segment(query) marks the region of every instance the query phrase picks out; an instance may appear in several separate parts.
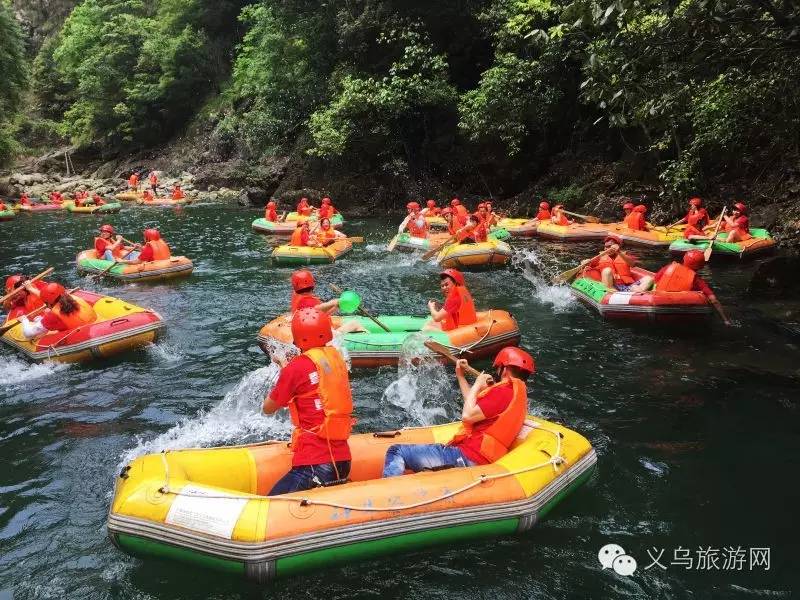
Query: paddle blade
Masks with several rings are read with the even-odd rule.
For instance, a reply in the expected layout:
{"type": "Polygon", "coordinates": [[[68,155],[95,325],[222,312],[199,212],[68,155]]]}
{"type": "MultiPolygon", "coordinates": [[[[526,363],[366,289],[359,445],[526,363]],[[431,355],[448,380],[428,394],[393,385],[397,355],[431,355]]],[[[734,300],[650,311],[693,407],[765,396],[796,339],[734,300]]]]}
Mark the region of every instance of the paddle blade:
{"type": "Polygon", "coordinates": [[[554,285],[567,284],[579,273],[583,266],[579,266],[559,274],[555,275],[551,280],[554,285]]]}
{"type": "Polygon", "coordinates": [[[712,254],[713,250],[713,240],[710,240],[708,246],[704,252],[704,258],[706,262],[708,262],[712,254]]]}
{"type": "Polygon", "coordinates": [[[394,251],[395,248],[398,241],[399,235],[399,234],[395,236],[394,236],[387,246],[387,251],[390,252],[394,251]]]}

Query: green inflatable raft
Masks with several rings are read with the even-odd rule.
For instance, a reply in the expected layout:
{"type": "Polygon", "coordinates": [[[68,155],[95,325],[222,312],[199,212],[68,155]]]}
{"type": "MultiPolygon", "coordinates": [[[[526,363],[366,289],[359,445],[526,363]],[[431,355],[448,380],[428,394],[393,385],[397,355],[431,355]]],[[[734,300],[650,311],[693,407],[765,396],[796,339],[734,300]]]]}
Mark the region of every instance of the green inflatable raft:
{"type": "MultiPolygon", "coordinates": [[[[721,232],[713,243],[713,252],[712,257],[745,258],[773,250],[775,246],[775,241],[766,229],[758,228],[750,228],[752,238],[743,242],[730,243],[726,241],[727,233],[721,232]]],[[[680,239],[673,242],[669,247],[671,254],[681,255],[691,250],[704,250],[708,247],[709,241],[696,241],[680,239]]]]}

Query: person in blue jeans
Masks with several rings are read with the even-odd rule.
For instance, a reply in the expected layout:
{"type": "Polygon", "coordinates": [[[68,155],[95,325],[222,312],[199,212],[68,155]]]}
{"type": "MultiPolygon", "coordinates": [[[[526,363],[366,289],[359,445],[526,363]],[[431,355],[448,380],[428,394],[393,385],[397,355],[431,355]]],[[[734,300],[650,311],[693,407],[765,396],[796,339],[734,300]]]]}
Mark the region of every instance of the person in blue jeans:
{"type": "Polygon", "coordinates": [[[388,448],[383,469],[383,477],[401,476],[407,470],[416,472],[427,469],[433,470],[441,468],[489,464],[496,461],[508,452],[522,427],[527,413],[527,390],[525,382],[535,370],[534,359],[527,353],[518,347],[508,347],[500,351],[494,361],[498,383],[488,374],[480,374],[472,386],[467,382],[465,374],[466,360],[457,360],[455,372],[464,401],[462,412],[462,422],[458,432],[447,444],[423,444],[393,445],[388,448]]]}

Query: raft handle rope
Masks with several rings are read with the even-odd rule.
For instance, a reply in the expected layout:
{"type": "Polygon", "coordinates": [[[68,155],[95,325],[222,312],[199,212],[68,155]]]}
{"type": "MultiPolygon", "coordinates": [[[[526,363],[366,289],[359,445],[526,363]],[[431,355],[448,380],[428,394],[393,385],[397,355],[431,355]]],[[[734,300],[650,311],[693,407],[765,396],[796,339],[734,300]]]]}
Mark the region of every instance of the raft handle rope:
{"type": "MultiPolygon", "coordinates": [[[[462,347],[460,346],[454,346],[440,342],[444,346],[453,351],[456,351],[459,355],[469,353],[475,347],[483,342],[490,334],[493,327],[498,321],[492,318],[490,323],[484,335],[473,343],[462,347]]],[[[491,308],[488,312],[490,317],[492,316],[492,312],[491,308]]]]}
{"type": "Polygon", "coordinates": [[[404,505],[381,507],[342,504],[330,501],[319,501],[308,498],[288,497],[284,495],[269,496],[255,494],[246,496],[242,495],[203,495],[171,490],[169,486],[169,465],[166,457],[168,450],[162,451],[161,455],[165,473],[165,484],[157,490],[162,494],[207,499],[254,500],[267,499],[271,501],[296,502],[304,507],[313,506],[323,506],[337,509],[362,512],[395,512],[415,509],[457,496],[480,485],[488,482],[534,471],[552,465],[554,472],[558,473],[558,468],[566,462],[561,453],[562,437],[561,432],[534,424],[533,428],[542,430],[553,434],[557,440],[556,452],[545,462],[512,471],[490,475],[482,474],[474,481],[436,497],[414,503],[404,505]]]}

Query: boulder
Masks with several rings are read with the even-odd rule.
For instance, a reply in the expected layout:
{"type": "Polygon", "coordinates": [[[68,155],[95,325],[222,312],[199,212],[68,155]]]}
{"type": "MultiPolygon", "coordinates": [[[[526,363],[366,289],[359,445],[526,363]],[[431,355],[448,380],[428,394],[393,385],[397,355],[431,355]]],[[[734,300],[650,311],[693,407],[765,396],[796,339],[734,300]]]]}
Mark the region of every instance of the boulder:
{"type": "Polygon", "coordinates": [[[753,296],[777,298],[797,295],[800,291],[800,255],[774,257],[762,263],[756,270],[752,277],[747,291],[753,296]]]}
{"type": "Polygon", "coordinates": [[[238,196],[238,203],[242,206],[263,207],[269,199],[269,193],[264,188],[254,187],[248,187],[241,191],[238,196]]]}

